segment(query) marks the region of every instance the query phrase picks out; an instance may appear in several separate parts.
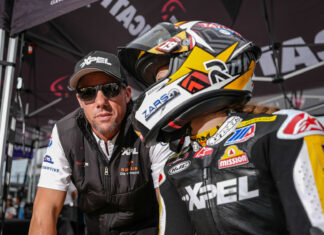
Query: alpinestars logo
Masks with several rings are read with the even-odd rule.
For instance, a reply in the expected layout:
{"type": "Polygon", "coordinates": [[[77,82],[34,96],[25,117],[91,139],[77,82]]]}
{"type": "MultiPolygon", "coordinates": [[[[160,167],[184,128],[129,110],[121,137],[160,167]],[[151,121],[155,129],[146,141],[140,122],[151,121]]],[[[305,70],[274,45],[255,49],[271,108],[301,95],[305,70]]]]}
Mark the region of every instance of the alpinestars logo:
{"type": "Polygon", "coordinates": [[[322,125],[317,119],[306,113],[302,113],[293,118],[293,119],[287,126],[284,130],[284,134],[291,135],[295,135],[300,134],[305,132],[320,131],[324,131],[324,127],[322,125]]]}
{"type": "Polygon", "coordinates": [[[254,198],[259,196],[259,190],[257,189],[249,191],[248,178],[246,175],[241,177],[227,180],[219,182],[215,185],[211,184],[204,185],[203,182],[196,183],[193,187],[189,185],[185,187],[187,194],[182,197],[182,200],[186,202],[190,211],[199,210],[207,208],[213,203],[206,203],[212,200],[216,200],[215,204],[220,205],[249,199],[254,198]]]}
{"type": "Polygon", "coordinates": [[[86,58],[85,58],[83,62],[83,63],[80,64],[80,68],[82,68],[87,65],[89,65],[94,62],[97,63],[111,65],[109,66],[113,65],[107,60],[109,59],[102,57],[94,57],[90,56],[86,58]]]}

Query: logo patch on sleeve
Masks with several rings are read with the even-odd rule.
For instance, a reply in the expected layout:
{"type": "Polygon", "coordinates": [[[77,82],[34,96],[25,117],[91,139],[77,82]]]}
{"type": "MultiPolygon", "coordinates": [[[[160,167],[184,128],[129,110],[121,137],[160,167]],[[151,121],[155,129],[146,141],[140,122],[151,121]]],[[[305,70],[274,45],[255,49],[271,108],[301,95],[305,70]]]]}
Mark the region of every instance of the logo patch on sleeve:
{"type": "Polygon", "coordinates": [[[225,146],[228,145],[236,144],[237,143],[241,143],[246,141],[252,137],[254,136],[255,130],[256,128],[255,124],[242,128],[238,129],[236,129],[234,134],[226,141],[225,146]]]}
{"type": "Polygon", "coordinates": [[[307,113],[302,112],[298,112],[297,114],[292,116],[288,116],[287,120],[285,121],[281,127],[278,132],[278,138],[285,139],[295,139],[310,135],[324,135],[324,128],[322,124],[314,117],[307,113]]]}
{"type": "Polygon", "coordinates": [[[195,153],[194,158],[202,158],[202,157],[211,155],[213,153],[213,149],[209,147],[202,147],[199,151],[195,153]]]}
{"type": "Polygon", "coordinates": [[[49,155],[45,155],[44,160],[44,162],[51,163],[49,164],[54,164],[53,160],[52,159],[49,155]]]}
{"type": "Polygon", "coordinates": [[[159,175],[159,182],[158,180],[159,184],[160,185],[161,185],[165,182],[166,178],[166,177],[163,170],[162,170],[160,174],[159,175]]]}
{"type": "Polygon", "coordinates": [[[221,169],[246,164],[249,162],[247,155],[235,145],[233,145],[228,147],[227,147],[224,153],[224,154],[218,162],[219,169],[221,169]]]}
{"type": "Polygon", "coordinates": [[[191,164],[191,161],[189,160],[185,160],[187,161],[184,161],[176,165],[171,168],[170,169],[168,172],[169,175],[173,175],[183,171],[188,168],[191,164]]]}

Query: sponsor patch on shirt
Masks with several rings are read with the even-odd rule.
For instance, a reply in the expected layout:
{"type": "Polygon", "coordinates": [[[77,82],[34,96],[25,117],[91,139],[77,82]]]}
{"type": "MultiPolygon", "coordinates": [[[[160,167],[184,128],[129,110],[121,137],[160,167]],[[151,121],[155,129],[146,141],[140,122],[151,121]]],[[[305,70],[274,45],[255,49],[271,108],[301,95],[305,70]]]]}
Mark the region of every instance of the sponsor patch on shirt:
{"type": "Polygon", "coordinates": [[[247,155],[235,145],[233,145],[228,147],[227,147],[224,153],[224,154],[218,162],[219,169],[220,169],[237,166],[241,165],[246,164],[249,162],[247,155]]]}
{"type": "Polygon", "coordinates": [[[163,170],[162,170],[159,176],[159,182],[158,180],[159,184],[160,185],[161,185],[165,182],[166,178],[166,177],[163,170]]]}
{"type": "Polygon", "coordinates": [[[181,162],[169,169],[168,173],[169,175],[173,175],[181,172],[188,168],[191,164],[191,161],[190,160],[186,160],[186,161],[181,162]]]}
{"type": "Polygon", "coordinates": [[[271,122],[276,120],[277,116],[278,115],[273,115],[275,116],[265,117],[259,117],[244,121],[243,121],[236,127],[239,128],[244,127],[250,125],[254,123],[261,122],[271,122]]]}
{"type": "Polygon", "coordinates": [[[226,141],[225,146],[228,145],[236,144],[237,143],[241,143],[246,141],[252,137],[253,137],[255,132],[256,126],[257,125],[253,124],[246,127],[240,128],[235,130],[235,133],[226,141]]]}
{"type": "Polygon", "coordinates": [[[126,155],[128,156],[132,154],[133,155],[138,154],[138,152],[136,148],[131,148],[129,147],[125,148],[127,147],[123,147],[121,151],[122,151],[122,154],[120,155],[126,155]]]}
{"type": "Polygon", "coordinates": [[[130,175],[139,174],[139,169],[135,162],[132,160],[128,162],[127,167],[122,167],[120,170],[120,175],[130,175]]]}
{"type": "Polygon", "coordinates": [[[52,159],[49,155],[45,155],[44,160],[44,162],[51,163],[49,164],[54,164],[53,160],[52,159]]]}
{"type": "Polygon", "coordinates": [[[47,166],[42,166],[42,169],[50,171],[57,173],[59,172],[59,169],[47,166]]]}
{"type": "Polygon", "coordinates": [[[84,167],[89,166],[88,162],[75,161],[75,164],[79,166],[83,166],[84,167]]]}
{"type": "Polygon", "coordinates": [[[294,115],[288,115],[288,117],[280,128],[277,134],[278,138],[285,139],[295,139],[310,135],[324,135],[324,126],[314,117],[307,113],[305,113],[300,111],[296,111],[294,112],[290,112],[294,115]]]}
{"type": "Polygon", "coordinates": [[[219,129],[214,136],[210,137],[206,142],[206,145],[211,146],[213,146],[221,142],[235,130],[242,119],[241,118],[237,116],[233,116],[233,117],[228,118],[219,129]]]}
{"type": "Polygon", "coordinates": [[[52,145],[52,138],[51,136],[48,144],[48,147],[51,147],[52,145]]]}
{"type": "Polygon", "coordinates": [[[199,151],[195,153],[194,158],[201,158],[206,156],[210,156],[213,152],[213,149],[209,147],[202,147],[199,151]]]}

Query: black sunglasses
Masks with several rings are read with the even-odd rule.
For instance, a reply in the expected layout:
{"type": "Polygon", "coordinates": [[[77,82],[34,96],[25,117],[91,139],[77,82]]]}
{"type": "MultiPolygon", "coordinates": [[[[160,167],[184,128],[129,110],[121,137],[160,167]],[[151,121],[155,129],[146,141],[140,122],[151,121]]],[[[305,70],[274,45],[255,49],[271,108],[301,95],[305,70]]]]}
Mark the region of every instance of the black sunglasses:
{"type": "Polygon", "coordinates": [[[117,96],[120,94],[122,86],[120,83],[106,83],[108,84],[104,84],[95,86],[88,87],[76,88],[76,90],[78,94],[80,99],[87,102],[90,102],[96,99],[97,93],[99,89],[100,89],[106,98],[112,98],[117,96]]]}

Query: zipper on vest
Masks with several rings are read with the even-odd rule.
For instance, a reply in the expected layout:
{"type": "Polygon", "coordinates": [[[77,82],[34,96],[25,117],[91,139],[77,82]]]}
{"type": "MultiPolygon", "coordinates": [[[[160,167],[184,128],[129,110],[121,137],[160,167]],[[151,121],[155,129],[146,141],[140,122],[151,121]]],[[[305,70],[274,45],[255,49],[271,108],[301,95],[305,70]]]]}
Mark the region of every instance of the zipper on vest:
{"type": "Polygon", "coordinates": [[[107,166],[105,166],[104,171],[104,182],[106,190],[106,199],[108,203],[110,200],[110,182],[109,167],[107,166]]]}

